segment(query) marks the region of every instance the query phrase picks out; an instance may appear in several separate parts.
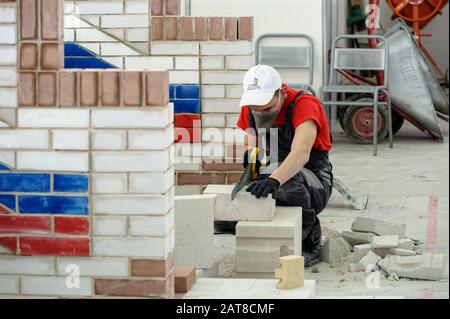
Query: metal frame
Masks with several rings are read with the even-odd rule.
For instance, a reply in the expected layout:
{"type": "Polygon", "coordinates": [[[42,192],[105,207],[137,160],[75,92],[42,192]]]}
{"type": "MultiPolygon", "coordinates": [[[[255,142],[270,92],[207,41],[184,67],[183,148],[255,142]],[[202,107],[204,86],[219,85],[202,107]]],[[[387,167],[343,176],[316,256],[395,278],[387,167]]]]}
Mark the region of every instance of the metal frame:
{"type": "MultiPolygon", "coordinates": [[[[378,124],[378,109],[379,105],[387,105],[388,109],[388,124],[390,148],[393,148],[392,116],[391,111],[391,102],[389,94],[387,90],[389,71],[389,49],[387,41],[384,37],[377,35],[343,35],[336,37],[332,44],[330,70],[329,84],[321,87],[319,93],[320,98],[324,106],[330,106],[328,112],[328,118],[331,132],[332,126],[332,119],[331,115],[333,106],[348,106],[352,105],[367,106],[374,106],[373,133],[373,141],[374,149],[373,154],[377,157],[378,136],[377,132],[378,124]],[[337,83],[337,73],[343,69],[335,69],[335,56],[337,43],[342,40],[360,40],[362,39],[366,39],[374,41],[380,41],[384,42],[384,76],[384,80],[382,84],[375,85],[371,86],[367,85],[360,85],[357,90],[347,85],[341,85],[337,83]],[[362,93],[373,94],[373,102],[365,102],[335,101],[334,96],[338,93],[362,93]],[[379,101],[380,93],[384,94],[387,100],[388,101],[379,101]],[[332,95],[331,100],[325,100],[325,94],[328,93],[332,95]]],[[[358,50],[358,48],[354,48],[353,50],[358,50]]]]}
{"type": "Polygon", "coordinates": [[[304,39],[308,41],[309,47],[309,60],[309,65],[305,67],[301,66],[281,66],[271,65],[276,69],[302,70],[308,70],[309,80],[308,84],[299,84],[299,87],[303,88],[310,91],[314,96],[316,93],[312,87],[314,78],[314,45],[312,37],[306,34],[300,33],[270,33],[268,34],[264,34],[259,37],[256,42],[255,62],[256,65],[260,63],[261,52],[260,51],[260,45],[262,41],[268,38],[293,38],[304,39]]]}

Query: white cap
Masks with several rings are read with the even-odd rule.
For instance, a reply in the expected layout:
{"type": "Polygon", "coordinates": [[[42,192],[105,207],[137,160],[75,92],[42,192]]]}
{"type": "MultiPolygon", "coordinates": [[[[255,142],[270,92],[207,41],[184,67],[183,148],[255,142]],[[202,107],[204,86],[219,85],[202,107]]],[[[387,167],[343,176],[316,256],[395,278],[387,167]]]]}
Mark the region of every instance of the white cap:
{"type": "Polygon", "coordinates": [[[244,77],[243,86],[244,91],[240,103],[240,107],[250,105],[265,105],[269,103],[273,97],[275,92],[282,87],[281,75],[273,67],[265,65],[258,65],[251,68],[244,77]]]}

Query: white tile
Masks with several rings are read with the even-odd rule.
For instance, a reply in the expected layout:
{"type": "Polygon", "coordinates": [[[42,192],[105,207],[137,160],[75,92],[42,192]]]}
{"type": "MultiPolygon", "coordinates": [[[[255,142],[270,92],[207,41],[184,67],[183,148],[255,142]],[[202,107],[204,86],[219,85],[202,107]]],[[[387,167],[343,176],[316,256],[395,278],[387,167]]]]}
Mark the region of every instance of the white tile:
{"type": "Polygon", "coordinates": [[[126,131],[122,130],[96,130],[91,132],[92,148],[94,150],[122,150],[126,149],[127,145],[127,140],[126,131]]]}
{"type": "Polygon", "coordinates": [[[94,235],[99,236],[126,236],[127,230],[127,216],[93,216],[93,231],[94,235]]]}
{"type": "Polygon", "coordinates": [[[249,55],[253,53],[253,49],[252,42],[248,41],[206,41],[200,43],[201,49],[201,55],[222,55],[220,56],[229,55],[249,55]]]}
{"type": "Polygon", "coordinates": [[[165,69],[172,70],[174,67],[173,57],[153,57],[141,56],[139,57],[125,57],[125,65],[126,69],[165,69]]]}
{"type": "Polygon", "coordinates": [[[47,130],[0,130],[0,148],[5,149],[49,149],[49,135],[47,130]]]}
{"type": "Polygon", "coordinates": [[[149,1],[147,0],[127,0],[125,5],[127,14],[128,13],[143,13],[148,14],[149,10],[149,1]]]}
{"type": "Polygon", "coordinates": [[[70,278],[64,277],[29,277],[23,276],[21,279],[21,293],[25,295],[34,295],[57,296],[91,296],[93,292],[92,291],[92,279],[88,278],[80,278],[79,282],[80,286],[76,288],[67,288],[67,282],[69,282],[70,278]]]}
{"type": "Polygon", "coordinates": [[[202,111],[205,113],[236,113],[240,111],[240,105],[239,107],[240,100],[238,99],[203,99],[202,102],[202,111]]]}
{"type": "Polygon", "coordinates": [[[242,84],[245,73],[244,71],[202,71],[202,84],[242,84]]]}
{"type": "Polygon", "coordinates": [[[198,70],[199,68],[199,58],[197,57],[175,57],[175,66],[176,70],[198,70]]]}
{"type": "Polygon", "coordinates": [[[53,149],[58,150],[89,150],[89,132],[86,130],[53,130],[53,149]]]}
{"type": "Polygon", "coordinates": [[[229,98],[241,99],[243,92],[243,86],[241,85],[227,85],[226,88],[226,97],[229,98]]]}
{"type": "Polygon", "coordinates": [[[75,30],[71,29],[64,29],[64,41],[67,42],[74,42],[75,40],[75,30]]]}
{"type": "Polygon", "coordinates": [[[97,1],[76,1],[75,8],[75,13],[78,14],[119,14],[123,13],[123,1],[119,0],[99,0],[97,1]]]}
{"type": "Polygon", "coordinates": [[[124,68],[124,57],[102,57],[102,59],[116,67],[122,69],[124,68]]]}
{"type": "Polygon", "coordinates": [[[50,152],[18,151],[17,154],[17,169],[27,170],[25,169],[44,171],[49,170],[62,171],[85,172],[89,172],[89,164],[88,166],[89,158],[87,152],[64,152],[60,151],[50,152]]]}
{"type": "Polygon", "coordinates": [[[100,55],[103,56],[127,56],[140,55],[140,53],[128,47],[121,43],[101,43],[100,46],[100,55]]]}
{"type": "Polygon", "coordinates": [[[248,55],[246,56],[228,56],[224,59],[226,59],[226,69],[243,70],[247,70],[251,68],[255,63],[255,57],[252,55],[248,55]]]}
{"type": "Polygon", "coordinates": [[[2,4],[0,8],[0,23],[12,23],[16,22],[16,6],[15,4],[11,5],[6,4],[2,4]]]}
{"type": "Polygon", "coordinates": [[[199,71],[170,71],[169,76],[171,85],[172,84],[198,84],[199,82],[199,71]]]}
{"type": "Polygon", "coordinates": [[[169,150],[164,151],[134,152],[93,152],[92,157],[92,169],[96,172],[165,172],[169,167],[169,150]]]}
{"type": "Polygon", "coordinates": [[[54,257],[46,257],[38,256],[40,257],[30,256],[8,256],[0,255],[0,274],[9,274],[32,275],[51,275],[55,274],[54,257]]]}
{"type": "Polygon", "coordinates": [[[129,270],[127,258],[107,258],[91,257],[87,258],[79,257],[57,257],[57,269],[58,275],[65,276],[69,275],[71,271],[67,272],[66,270],[70,270],[67,266],[74,265],[79,267],[81,277],[82,276],[128,276],[128,270],[129,270]]]}
{"type": "Polygon", "coordinates": [[[164,237],[140,238],[115,238],[93,237],[93,256],[100,256],[136,257],[157,258],[165,258],[170,251],[168,246],[164,237]]]}
{"type": "Polygon", "coordinates": [[[17,63],[17,47],[15,46],[0,46],[0,65],[16,65],[17,63]]]}
{"type": "Polygon", "coordinates": [[[135,236],[158,236],[163,237],[167,235],[171,231],[175,225],[175,216],[173,208],[167,215],[163,216],[149,216],[151,217],[143,216],[130,216],[130,235],[135,236]]]}
{"type": "Polygon", "coordinates": [[[21,108],[18,112],[18,122],[20,127],[27,127],[32,128],[36,127],[47,128],[85,128],[89,127],[89,109],[67,109],[33,108],[21,108]]]}
{"type": "Polygon", "coordinates": [[[5,276],[0,276],[0,293],[5,294],[18,294],[19,292],[19,277],[5,276]]]}
{"type": "Polygon", "coordinates": [[[0,107],[15,108],[17,107],[17,95],[18,93],[16,88],[4,88],[0,87],[0,107]]]}
{"type": "Polygon", "coordinates": [[[169,194],[164,195],[92,195],[92,205],[93,213],[97,215],[165,215],[171,207],[169,194]]]}
{"type": "Polygon", "coordinates": [[[16,87],[18,83],[17,82],[17,72],[16,68],[11,68],[7,67],[9,68],[0,68],[0,85],[4,87],[16,87]]]}
{"type": "Polygon", "coordinates": [[[85,28],[87,29],[76,29],[76,40],[82,42],[117,42],[115,39],[105,33],[102,32],[92,28],[90,29],[85,28]]]}
{"type": "Polygon", "coordinates": [[[118,110],[92,110],[92,126],[96,128],[130,128],[128,129],[137,128],[165,128],[169,123],[169,117],[170,111],[169,107],[153,107],[149,108],[145,108],[135,109],[129,108],[118,110]]]}
{"type": "Polygon", "coordinates": [[[173,142],[173,135],[174,130],[173,126],[169,126],[164,130],[130,130],[128,133],[128,146],[129,150],[163,150],[169,147],[173,142]]]}
{"type": "Polygon", "coordinates": [[[223,56],[205,56],[201,57],[201,66],[202,70],[223,70],[225,67],[225,57],[223,56]]]}
{"type": "Polygon", "coordinates": [[[101,18],[101,28],[139,28],[139,27],[143,28],[149,26],[149,19],[148,14],[138,14],[128,15],[103,15],[101,18]]]}
{"type": "Polygon", "coordinates": [[[225,119],[225,114],[203,114],[202,117],[202,127],[225,127],[226,122],[225,119]]]}
{"type": "Polygon", "coordinates": [[[17,42],[16,30],[16,26],[14,25],[0,25],[0,44],[16,44],[17,42]]]}
{"type": "Polygon", "coordinates": [[[168,191],[174,184],[174,170],[173,168],[163,173],[156,174],[134,173],[130,173],[129,177],[130,181],[130,192],[135,193],[164,193],[168,191]]]}
{"type": "Polygon", "coordinates": [[[64,28],[80,29],[81,28],[92,28],[92,26],[85,22],[81,19],[74,15],[65,15],[64,18],[64,28]]]}
{"type": "Polygon", "coordinates": [[[203,98],[225,98],[225,85],[202,85],[201,91],[202,97],[203,98]]]}
{"type": "Polygon", "coordinates": [[[11,168],[15,168],[15,153],[12,151],[5,151],[1,150],[0,153],[0,163],[4,165],[6,164],[7,166],[11,168]]]}
{"type": "Polygon", "coordinates": [[[198,55],[200,47],[199,42],[185,41],[153,41],[151,44],[151,55],[172,55],[176,56],[181,55],[198,55]]]}
{"type": "Polygon", "coordinates": [[[127,29],[126,32],[126,40],[132,42],[140,42],[138,41],[144,42],[148,42],[149,38],[149,33],[148,29],[140,28],[138,29],[127,29]]]}
{"type": "Polygon", "coordinates": [[[95,194],[104,194],[123,193],[127,193],[127,174],[92,174],[92,192],[95,194]]]}
{"type": "Polygon", "coordinates": [[[80,42],[78,39],[77,44],[78,44],[84,48],[91,51],[96,54],[99,55],[100,53],[100,43],[96,43],[80,42]]]}

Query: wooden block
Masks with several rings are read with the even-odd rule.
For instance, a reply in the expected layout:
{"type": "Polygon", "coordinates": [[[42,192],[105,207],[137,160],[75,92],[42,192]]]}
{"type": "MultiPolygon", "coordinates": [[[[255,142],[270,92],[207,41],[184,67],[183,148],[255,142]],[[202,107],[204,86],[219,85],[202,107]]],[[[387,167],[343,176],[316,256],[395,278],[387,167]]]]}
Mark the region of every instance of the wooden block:
{"type": "Polygon", "coordinates": [[[279,289],[288,289],[299,288],[304,286],[304,257],[291,255],[291,256],[280,257],[279,260],[280,260],[281,268],[275,268],[275,277],[281,280],[279,282],[276,286],[279,289]]]}
{"type": "Polygon", "coordinates": [[[196,281],[196,270],[195,266],[175,266],[174,270],[175,282],[175,293],[187,293],[196,281]]]}

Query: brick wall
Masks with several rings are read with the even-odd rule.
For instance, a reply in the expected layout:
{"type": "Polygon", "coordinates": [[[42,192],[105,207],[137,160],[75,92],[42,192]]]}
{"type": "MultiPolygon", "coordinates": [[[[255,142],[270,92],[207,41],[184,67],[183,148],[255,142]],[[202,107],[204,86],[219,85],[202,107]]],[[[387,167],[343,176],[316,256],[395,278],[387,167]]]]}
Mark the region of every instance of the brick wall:
{"type": "Polygon", "coordinates": [[[174,189],[173,105],[169,103],[169,75],[167,71],[86,70],[62,70],[62,10],[63,2],[59,0],[0,1],[0,252],[0,294],[9,295],[85,297],[106,296],[147,297],[173,297],[174,189]],[[68,275],[80,274],[79,289],[67,286],[68,275]]]}

